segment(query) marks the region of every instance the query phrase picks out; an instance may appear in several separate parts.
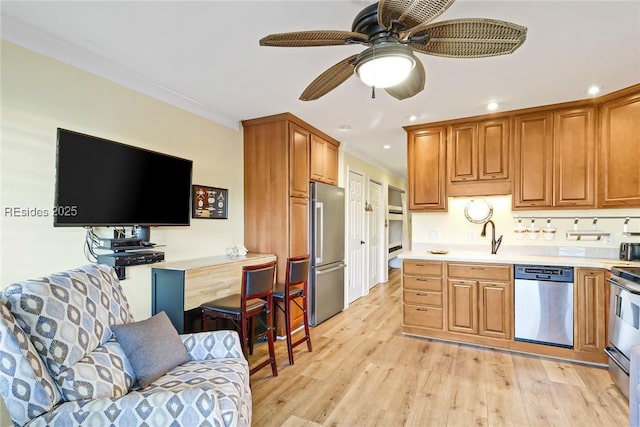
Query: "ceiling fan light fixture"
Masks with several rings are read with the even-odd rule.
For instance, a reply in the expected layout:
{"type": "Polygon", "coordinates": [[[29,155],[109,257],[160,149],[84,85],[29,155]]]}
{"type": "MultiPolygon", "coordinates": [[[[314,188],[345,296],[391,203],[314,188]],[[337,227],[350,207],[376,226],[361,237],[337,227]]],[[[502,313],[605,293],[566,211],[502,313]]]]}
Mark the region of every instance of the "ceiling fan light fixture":
{"type": "Polygon", "coordinates": [[[410,48],[393,43],[385,44],[375,45],[362,52],[357,59],[357,63],[355,70],[362,82],[368,86],[382,89],[394,86],[404,81],[409,75],[415,66],[416,62],[410,48]]]}

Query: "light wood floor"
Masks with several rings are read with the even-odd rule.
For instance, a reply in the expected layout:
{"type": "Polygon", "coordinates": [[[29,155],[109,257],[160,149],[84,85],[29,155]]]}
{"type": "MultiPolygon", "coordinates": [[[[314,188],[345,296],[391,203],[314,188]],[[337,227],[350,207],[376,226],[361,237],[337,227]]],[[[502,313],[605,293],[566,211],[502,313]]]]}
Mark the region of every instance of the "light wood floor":
{"type": "MultiPolygon", "coordinates": [[[[502,425],[523,426],[628,426],[628,404],[612,383],[606,369],[543,358],[401,335],[400,271],[395,268],[390,276],[390,281],[375,287],[369,295],[358,300],[346,310],[311,330],[314,352],[308,353],[304,344],[295,349],[295,365],[288,366],[285,341],[276,342],[279,376],[274,378],[268,366],[252,376],[253,426],[440,426],[502,425]]],[[[258,344],[249,364],[254,363],[265,354],[267,344],[258,344]]]]}

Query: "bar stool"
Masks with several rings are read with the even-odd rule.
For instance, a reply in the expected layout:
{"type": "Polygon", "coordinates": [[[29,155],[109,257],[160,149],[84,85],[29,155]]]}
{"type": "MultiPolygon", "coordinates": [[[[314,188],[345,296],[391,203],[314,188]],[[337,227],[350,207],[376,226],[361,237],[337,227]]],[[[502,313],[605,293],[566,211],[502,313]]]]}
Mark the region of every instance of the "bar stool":
{"type": "MultiPolygon", "coordinates": [[[[275,307],[283,312],[285,320],[285,327],[289,361],[290,365],[294,364],[293,348],[305,342],[307,343],[308,352],[312,352],[312,346],[309,328],[308,311],[308,279],[310,258],[308,254],[304,256],[294,257],[288,257],[285,283],[276,285],[273,296],[275,307]],[[293,343],[292,338],[290,312],[290,305],[292,301],[303,311],[304,327],[305,336],[293,343]],[[302,298],[302,305],[298,303],[297,298],[302,298]]],[[[277,310],[273,310],[275,315],[277,310]]]]}
{"type": "Polygon", "coordinates": [[[202,311],[202,330],[207,331],[207,320],[221,319],[230,319],[238,330],[241,339],[243,354],[248,358],[248,350],[253,347],[248,342],[260,336],[266,335],[270,357],[251,369],[250,374],[254,373],[260,369],[270,364],[273,376],[277,376],[277,370],[274,346],[274,330],[272,323],[273,292],[276,274],[276,261],[268,263],[242,267],[242,282],[240,294],[234,294],[199,305],[202,311]],[[253,318],[258,316],[264,312],[266,330],[254,338],[253,334],[253,318]]]}

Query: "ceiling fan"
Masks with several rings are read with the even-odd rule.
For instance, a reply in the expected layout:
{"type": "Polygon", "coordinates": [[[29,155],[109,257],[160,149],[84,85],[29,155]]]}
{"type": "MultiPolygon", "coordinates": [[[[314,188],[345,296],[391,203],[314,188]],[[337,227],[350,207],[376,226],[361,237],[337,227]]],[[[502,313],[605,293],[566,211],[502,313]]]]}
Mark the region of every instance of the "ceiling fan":
{"type": "Polygon", "coordinates": [[[300,100],[307,101],[318,99],[344,82],[355,72],[365,84],[371,86],[375,97],[375,88],[383,88],[392,96],[400,100],[412,97],[424,89],[426,75],[424,67],[414,52],[453,58],[475,58],[509,54],[515,51],[526,39],[527,28],[509,22],[479,18],[459,19],[430,23],[447,9],[455,0],[381,0],[364,8],[354,19],[351,31],[329,30],[314,30],[272,34],[260,39],[260,46],[301,47],[361,44],[369,47],[357,55],[353,55],[337,63],[318,76],[301,94],[300,100]]]}

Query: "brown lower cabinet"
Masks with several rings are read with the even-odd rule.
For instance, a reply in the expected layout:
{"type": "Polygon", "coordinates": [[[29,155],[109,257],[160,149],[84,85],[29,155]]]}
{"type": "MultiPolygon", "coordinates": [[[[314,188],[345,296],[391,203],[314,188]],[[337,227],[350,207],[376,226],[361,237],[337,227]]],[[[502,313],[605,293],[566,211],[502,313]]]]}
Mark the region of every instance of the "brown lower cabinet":
{"type": "Polygon", "coordinates": [[[603,350],[607,341],[608,291],[605,269],[575,268],[574,305],[574,349],[568,349],[514,340],[513,265],[457,262],[441,262],[405,259],[403,263],[403,318],[402,331],[407,334],[505,349],[543,355],[596,363],[607,363],[607,358],[603,350]]]}
{"type": "Polygon", "coordinates": [[[513,267],[509,265],[492,265],[448,263],[447,267],[448,277],[449,306],[448,304],[449,331],[466,333],[502,339],[510,339],[512,335],[511,330],[511,321],[513,317],[512,290],[513,285],[512,274],[513,267]]]}
{"type": "Polygon", "coordinates": [[[575,326],[574,333],[574,346],[576,351],[602,354],[607,342],[608,286],[605,279],[605,270],[595,269],[577,268],[575,276],[574,305],[575,326]]]}
{"type": "Polygon", "coordinates": [[[444,302],[443,274],[443,262],[437,262],[405,260],[403,264],[403,324],[437,330],[444,330],[443,306],[444,302]]]}

